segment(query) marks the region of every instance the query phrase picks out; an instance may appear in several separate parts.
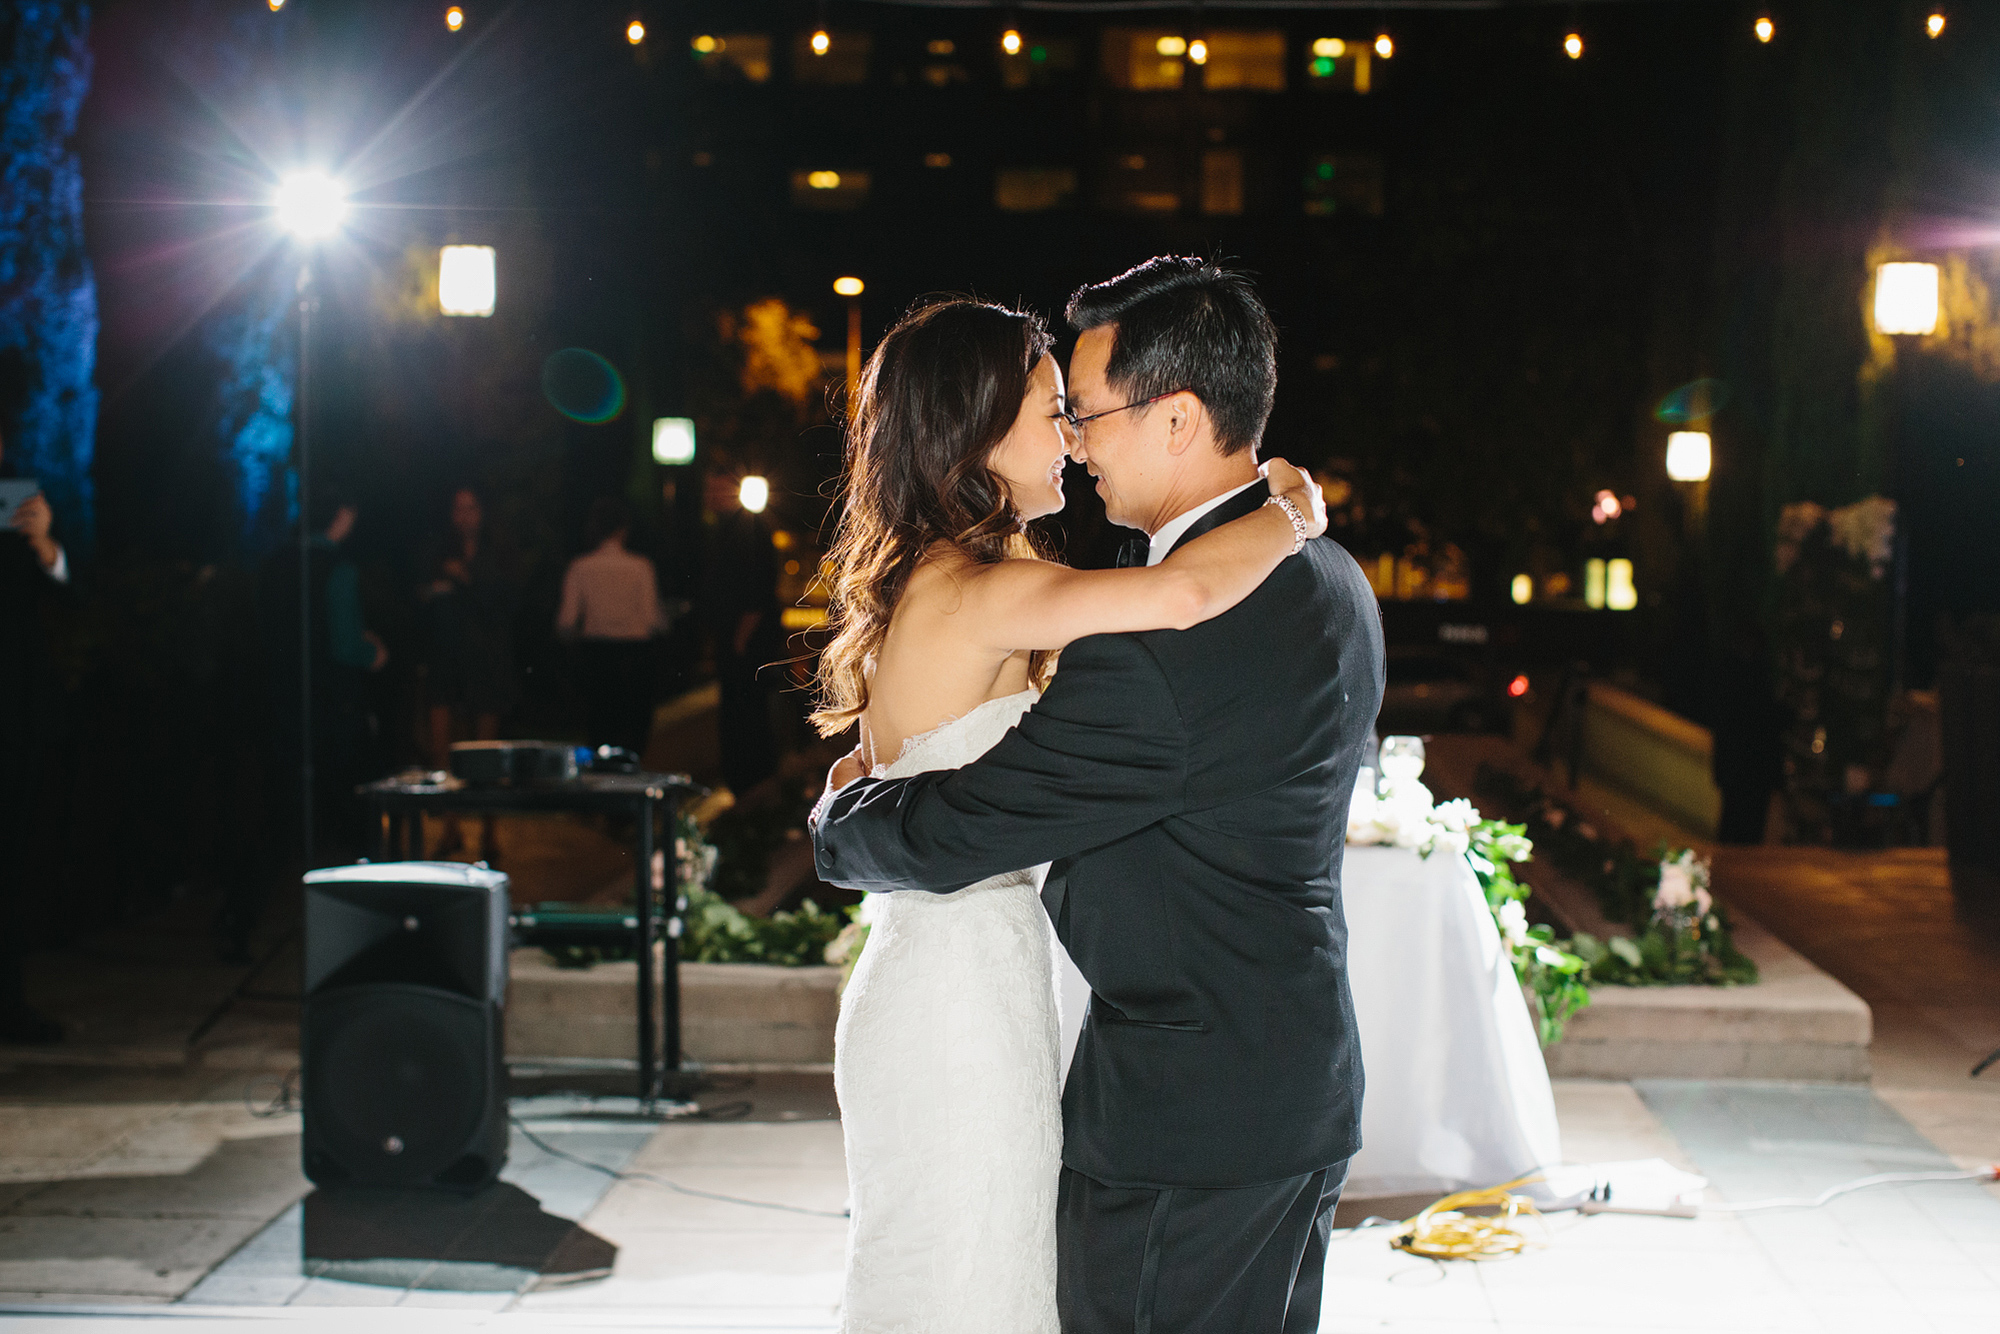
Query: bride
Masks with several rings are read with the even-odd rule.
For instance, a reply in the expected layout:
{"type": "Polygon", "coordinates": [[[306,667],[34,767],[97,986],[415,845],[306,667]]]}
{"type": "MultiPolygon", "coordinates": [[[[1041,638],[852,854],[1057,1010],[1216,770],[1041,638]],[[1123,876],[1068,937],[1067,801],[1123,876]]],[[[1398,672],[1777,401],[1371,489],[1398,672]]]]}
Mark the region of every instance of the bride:
{"type": "MultiPolygon", "coordinates": [[[[886,335],[866,367],[848,437],[844,508],[830,560],[834,637],[822,658],[816,727],[830,737],[859,722],[860,756],[881,777],[963,766],[982,755],[1034,704],[1065,644],[1090,634],[1183,628],[1216,616],[1248,596],[1295,547],[1293,522],[1272,505],[1210,531],[1154,567],[1080,572],[1041,557],[1024,525],[1061,509],[1070,426],[1051,338],[1037,316],[969,300],[946,300],[914,310],[886,335]]],[[[1057,1334],[1055,1210],[1061,1143],[1058,1031],[1049,926],[1038,895],[1047,866],[1022,869],[949,894],[895,893],[871,901],[871,935],[844,994],[836,1036],[836,1083],[853,1201],[841,1326],[845,1334],[1057,1334]]],[[[1326,522],[1317,487],[1286,462],[1271,460],[1267,480],[1320,533],[1326,522]]]]}

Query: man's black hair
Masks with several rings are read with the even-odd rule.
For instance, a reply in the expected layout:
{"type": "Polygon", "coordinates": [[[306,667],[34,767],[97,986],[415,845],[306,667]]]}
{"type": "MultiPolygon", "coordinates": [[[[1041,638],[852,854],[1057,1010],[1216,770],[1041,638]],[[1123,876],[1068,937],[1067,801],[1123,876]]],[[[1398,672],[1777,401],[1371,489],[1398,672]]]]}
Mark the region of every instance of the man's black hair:
{"type": "Polygon", "coordinates": [[[1106,378],[1132,402],[1186,390],[1200,397],[1210,416],[1218,449],[1227,456],[1258,445],[1276,393],[1275,327],[1247,276],[1207,259],[1159,256],[1105,282],[1079,288],[1068,303],[1066,318],[1079,332],[1115,324],[1106,378]]]}

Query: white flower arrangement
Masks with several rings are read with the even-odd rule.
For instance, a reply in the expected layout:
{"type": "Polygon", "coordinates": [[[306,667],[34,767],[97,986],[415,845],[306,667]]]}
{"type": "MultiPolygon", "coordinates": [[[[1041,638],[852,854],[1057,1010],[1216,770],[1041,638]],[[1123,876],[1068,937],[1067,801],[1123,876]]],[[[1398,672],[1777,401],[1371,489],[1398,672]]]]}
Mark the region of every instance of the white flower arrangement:
{"type": "Polygon", "coordinates": [[[1872,496],[1845,507],[1830,511],[1826,517],[1832,541],[1853,558],[1869,562],[1872,578],[1880,579],[1893,556],[1897,506],[1895,501],[1881,496],[1872,496]]]}
{"type": "Polygon", "coordinates": [[[1713,899],[1710,890],[1710,863],[1697,857],[1692,849],[1683,849],[1679,857],[1661,861],[1659,884],[1653,900],[1654,916],[1662,922],[1690,927],[1698,932],[1702,925],[1712,923],[1713,899]]]}

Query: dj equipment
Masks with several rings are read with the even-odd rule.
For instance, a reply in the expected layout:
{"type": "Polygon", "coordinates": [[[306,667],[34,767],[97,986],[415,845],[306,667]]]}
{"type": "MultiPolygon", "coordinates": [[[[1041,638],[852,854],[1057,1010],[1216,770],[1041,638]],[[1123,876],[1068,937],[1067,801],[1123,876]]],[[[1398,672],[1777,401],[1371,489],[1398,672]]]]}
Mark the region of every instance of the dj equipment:
{"type": "Polygon", "coordinates": [[[444,862],[403,862],[316,869],[305,877],[305,969],[302,1035],[304,1172],[318,1185],[444,1186],[470,1190],[489,1184],[505,1161],[508,1142],[503,1055],[503,1013],[507,975],[509,877],[481,866],[444,862]]]}
{"type": "Polygon", "coordinates": [[[452,776],[471,786],[536,786],[571,782],[578,776],[579,748],[567,743],[495,740],[454,743],[449,753],[452,776]]]}

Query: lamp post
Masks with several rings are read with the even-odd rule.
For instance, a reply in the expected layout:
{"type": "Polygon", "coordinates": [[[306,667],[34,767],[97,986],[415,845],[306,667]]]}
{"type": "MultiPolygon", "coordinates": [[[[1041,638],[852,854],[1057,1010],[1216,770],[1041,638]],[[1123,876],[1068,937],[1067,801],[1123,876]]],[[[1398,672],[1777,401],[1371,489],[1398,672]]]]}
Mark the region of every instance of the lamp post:
{"type": "Polygon", "coordinates": [[[848,310],[846,357],[845,361],[849,419],[852,419],[857,408],[862,359],[861,352],[861,311],[859,299],[865,288],[862,278],[852,276],[844,276],[836,279],[833,285],[835,293],[847,298],[848,310]]]}
{"type": "Polygon", "coordinates": [[[324,171],[302,171],[281,180],[272,200],[278,224],[298,241],[302,252],[296,284],[299,316],[298,368],[295,401],[295,449],[299,519],[297,540],[300,616],[299,633],[301,850],[308,870],[314,862],[314,786],[311,633],[311,565],[310,419],[309,402],[312,317],[318,303],[313,264],[313,244],[337,233],[347,213],[346,189],[324,171]]]}
{"type": "MultiPolygon", "coordinates": [[[[1889,262],[1877,266],[1872,310],[1876,331],[1890,337],[1923,337],[1936,333],[1940,316],[1940,281],[1938,265],[1921,262],[1889,262]]],[[[1891,699],[1900,694],[1905,676],[1908,563],[1908,518],[1899,504],[1895,522],[1891,622],[1891,699]]],[[[1894,497],[1902,481],[1897,464],[1902,427],[1903,371],[1899,368],[1890,381],[1893,394],[1885,489],[1894,497]]],[[[1930,32],[1934,38],[1942,28],[1942,17],[1934,15],[1938,23],[1930,32]]]]}

